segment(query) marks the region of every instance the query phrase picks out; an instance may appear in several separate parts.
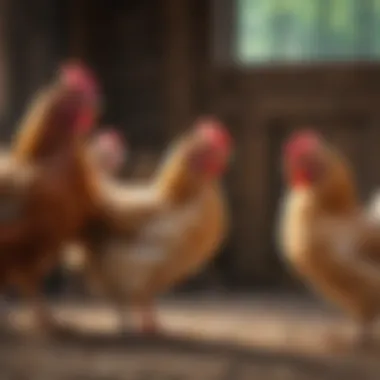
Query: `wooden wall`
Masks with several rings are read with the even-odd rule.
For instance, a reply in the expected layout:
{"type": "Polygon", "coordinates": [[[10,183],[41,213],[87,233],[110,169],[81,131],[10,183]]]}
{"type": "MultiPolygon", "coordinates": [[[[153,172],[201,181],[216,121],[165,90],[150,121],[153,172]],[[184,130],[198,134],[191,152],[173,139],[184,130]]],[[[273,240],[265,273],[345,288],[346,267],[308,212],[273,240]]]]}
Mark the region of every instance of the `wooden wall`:
{"type": "Polygon", "coordinates": [[[364,199],[374,187],[380,185],[380,177],[375,168],[380,162],[378,146],[380,139],[380,120],[379,115],[380,89],[376,85],[380,77],[380,68],[374,65],[363,65],[359,67],[341,67],[283,68],[241,72],[230,70],[215,72],[214,83],[215,88],[214,111],[231,120],[238,146],[237,158],[229,186],[236,220],[235,249],[239,254],[234,261],[234,268],[243,283],[260,279],[261,283],[291,285],[292,279],[284,269],[275,246],[274,233],[275,214],[282,188],[280,165],[280,153],[283,140],[295,128],[309,126],[318,128],[348,155],[356,170],[360,192],[364,199]],[[234,83],[233,96],[229,89],[225,89],[225,77],[234,83]],[[229,103],[229,111],[226,111],[225,103],[229,103]]]}
{"type": "Polygon", "coordinates": [[[38,0],[31,2],[25,2],[21,0],[4,0],[1,4],[1,27],[1,45],[4,70],[3,90],[5,101],[3,105],[0,134],[2,139],[8,140],[27,103],[37,88],[50,79],[58,63],[66,54],[66,44],[65,29],[67,21],[65,17],[66,13],[65,2],[38,0]]]}
{"type": "MultiPolygon", "coordinates": [[[[137,152],[150,152],[152,165],[161,152],[167,140],[187,126],[200,113],[214,113],[227,123],[236,142],[235,160],[225,180],[233,219],[231,235],[221,255],[206,277],[206,282],[212,278],[229,286],[292,286],[292,280],[279,260],[273,237],[275,212],[282,187],[279,166],[279,155],[281,143],[289,131],[305,124],[318,127],[348,154],[357,170],[360,189],[363,196],[368,195],[371,189],[380,183],[380,172],[375,171],[380,163],[380,151],[377,146],[380,141],[380,68],[379,64],[308,66],[296,66],[240,70],[222,51],[231,44],[231,32],[220,23],[217,29],[210,0],[124,0],[67,0],[59,12],[65,15],[66,22],[53,26],[53,17],[46,26],[41,19],[50,8],[51,16],[57,12],[53,1],[39,0],[41,8],[39,12],[34,9],[17,15],[25,18],[7,26],[11,29],[13,51],[9,57],[13,74],[10,96],[14,104],[11,121],[23,106],[31,87],[42,80],[56,63],[57,57],[74,56],[83,58],[91,64],[102,81],[107,102],[102,122],[119,125],[137,152]],[[19,25],[34,13],[36,25],[28,24],[20,35],[19,25]],[[35,57],[43,64],[34,64],[32,71],[25,72],[25,62],[35,57]],[[34,37],[35,45],[25,48],[25,35],[34,37]],[[214,30],[219,30],[220,38],[214,42],[211,37],[214,30]],[[42,49],[42,42],[52,47],[42,49]],[[66,38],[60,39],[63,32],[66,38]]],[[[229,19],[233,10],[219,8],[218,17],[229,19]]],[[[21,0],[12,0],[13,10],[21,6],[21,0]]]]}

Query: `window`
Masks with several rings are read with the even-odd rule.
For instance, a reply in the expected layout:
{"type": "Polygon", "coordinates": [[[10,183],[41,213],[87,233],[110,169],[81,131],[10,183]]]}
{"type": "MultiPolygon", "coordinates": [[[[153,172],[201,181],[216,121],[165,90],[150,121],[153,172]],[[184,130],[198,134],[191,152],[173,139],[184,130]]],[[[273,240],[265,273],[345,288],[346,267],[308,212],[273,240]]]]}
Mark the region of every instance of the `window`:
{"type": "Polygon", "coordinates": [[[376,60],[380,59],[380,0],[235,0],[235,19],[233,23],[233,42],[231,48],[236,61],[240,64],[246,65],[290,62],[317,61],[343,61],[376,60]]]}

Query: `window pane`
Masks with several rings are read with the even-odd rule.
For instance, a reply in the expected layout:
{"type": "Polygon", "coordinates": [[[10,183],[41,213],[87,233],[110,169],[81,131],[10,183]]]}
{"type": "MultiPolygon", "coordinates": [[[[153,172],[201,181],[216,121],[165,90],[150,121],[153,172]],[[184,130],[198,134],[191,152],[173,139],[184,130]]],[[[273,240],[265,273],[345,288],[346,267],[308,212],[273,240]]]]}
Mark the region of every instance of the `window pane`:
{"type": "Polygon", "coordinates": [[[237,0],[237,29],[235,49],[235,57],[241,64],[252,64],[266,62],[335,61],[380,59],[380,0],[237,0]]]}

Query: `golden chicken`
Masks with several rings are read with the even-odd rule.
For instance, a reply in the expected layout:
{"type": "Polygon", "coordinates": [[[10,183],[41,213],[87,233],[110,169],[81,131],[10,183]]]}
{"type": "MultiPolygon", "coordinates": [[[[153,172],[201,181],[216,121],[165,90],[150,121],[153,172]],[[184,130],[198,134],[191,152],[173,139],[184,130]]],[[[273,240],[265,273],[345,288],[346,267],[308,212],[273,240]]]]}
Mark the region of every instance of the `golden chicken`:
{"type": "Polygon", "coordinates": [[[0,200],[7,205],[4,212],[7,216],[0,221],[0,284],[4,286],[15,286],[22,294],[34,300],[38,322],[42,322],[44,327],[52,326],[52,320],[41,297],[41,287],[44,278],[59,261],[59,253],[64,242],[75,237],[81,230],[88,217],[93,216],[95,212],[96,185],[84,146],[87,133],[93,125],[98,104],[98,93],[95,81],[85,69],[75,65],[70,65],[62,68],[57,81],[42,92],[33,103],[22,124],[19,133],[13,143],[11,154],[6,155],[0,165],[0,200]]]}
{"type": "Polygon", "coordinates": [[[190,131],[175,142],[151,182],[146,184],[120,183],[108,179],[103,182],[101,208],[103,212],[102,219],[93,224],[86,235],[85,242],[91,254],[88,261],[88,276],[99,283],[122,310],[128,303],[140,309],[142,320],[142,330],[149,333],[157,331],[157,323],[153,310],[153,301],[157,295],[168,290],[180,281],[194,274],[213,258],[222,242],[228,228],[228,217],[224,198],[219,181],[226,167],[231,147],[231,141],[228,133],[217,121],[205,119],[200,121],[190,131]]]}
{"type": "Polygon", "coordinates": [[[361,205],[357,197],[354,179],[348,164],[341,155],[314,132],[304,131],[291,137],[284,150],[284,160],[287,189],[280,215],[280,244],[286,260],[309,285],[325,297],[338,305],[351,315],[358,322],[360,329],[356,343],[361,344],[368,344],[372,325],[380,311],[380,226],[361,205]]]}

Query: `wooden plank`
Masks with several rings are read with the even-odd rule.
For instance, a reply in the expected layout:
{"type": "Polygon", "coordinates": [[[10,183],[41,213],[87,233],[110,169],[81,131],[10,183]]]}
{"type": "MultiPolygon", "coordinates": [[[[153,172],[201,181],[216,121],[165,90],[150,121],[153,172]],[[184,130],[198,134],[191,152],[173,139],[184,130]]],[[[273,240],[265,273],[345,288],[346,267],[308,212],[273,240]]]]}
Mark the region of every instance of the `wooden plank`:
{"type": "Polygon", "coordinates": [[[92,5],[88,1],[84,0],[67,0],[68,6],[69,17],[68,30],[68,53],[69,57],[81,59],[86,60],[87,56],[88,31],[86,15],[87,8],[92,5]]]}
{"type": "Polygon", "coordinates": [[[6,40],[6,20],[9,8],[10,0],[4,0],[0,2],[0,135],[6,134],[6,118],[8,111],[9,106],[8,95],[8,74],[10,69],[8,63],[7,59],[6,40]]]}
{"type": "MultiPolygon", "coordinates": [[[[327,331],[334,331],[343,343],[351,341],[353,332],[349,330],[348,320],[332,315],[315,304],[286,297],[268,297],[218,299],[206,297],[175,301],[160,308],[161,313],[165,315],[166,334],[152,337],[131,333],[123,337],[117,333],[112,311],[102,307],[92,307],[82,303],[80,307],[69,305],[56,309],[64,323],[68,319],[76,322],[77,332],[64,337],[41,340],[26,339],[8,334],[1,334],[0,345],[0,365],[2,378],[39,379],[98,379],[137,380],[176,379],[180,380],[201,379],[219,380],[236,379],[292,379],[297,380],[322,379],[361,379],[377,380],[380,367],[377,350],[367,351],[342,346],[334,351],[325,341],[327,331]]],[[[16,310],[10,309],[15,317],[23,317],[16,310]]]]}
{"type": "Polygon", "coordinates": [[[163,18],[162,25],[164,29],[164,93],[166,116],[167,131],[168,137],[172,136],[184,128],[190,123],[193,116],[193,104],[192,100],[193,90],[193,69],[191,51],[191,26],[189,9],[191,0],[163,0],[163,18]]]}

